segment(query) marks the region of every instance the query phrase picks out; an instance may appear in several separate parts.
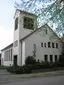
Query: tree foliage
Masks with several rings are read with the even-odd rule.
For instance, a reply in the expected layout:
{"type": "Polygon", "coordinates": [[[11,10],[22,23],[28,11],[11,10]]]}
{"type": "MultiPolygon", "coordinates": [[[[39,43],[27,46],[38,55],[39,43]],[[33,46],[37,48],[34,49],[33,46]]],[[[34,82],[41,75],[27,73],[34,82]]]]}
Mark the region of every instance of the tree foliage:
{"type": "Polygon", "coordinates": [[[36,61],[33,56],[28,56],[27,58],[26,56],[25,65],[30,65],[28,64],[34,65],[36,61]]]}
{"type": "Polygon", "coordinates": [[[45,23],[49,23],[53,28],[54,24],[56,28],[56,32],[59,33],[59,32],[62,33],[64,32],[64,0],[20,0],[20,3],[16,2],[15,3],[15,7],[16,9],[20,9],[26,11],[37,14],[38,16],[38,26],[40,26],[44,24],[45,23]]]}

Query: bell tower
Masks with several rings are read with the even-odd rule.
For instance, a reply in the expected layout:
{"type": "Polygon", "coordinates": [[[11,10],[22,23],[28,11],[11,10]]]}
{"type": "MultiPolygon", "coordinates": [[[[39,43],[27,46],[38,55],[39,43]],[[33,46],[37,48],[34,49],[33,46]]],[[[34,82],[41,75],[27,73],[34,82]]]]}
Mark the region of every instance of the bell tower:
{"type": "Polygon", "coordinates": [[[14,36],[13,49],[13,58],[15,61],[14,57],[15,58],[14,56],[16,56],[17,60],[18,61],[14,63],[18,63],[16,64],[20,66],[22,65],[22,45],[20,44],[23,44],[19,41],[22,39],[26,36],[37,28],[37,16],[34,14],[23,11],[17,9],[14,16],[14,36]]]}

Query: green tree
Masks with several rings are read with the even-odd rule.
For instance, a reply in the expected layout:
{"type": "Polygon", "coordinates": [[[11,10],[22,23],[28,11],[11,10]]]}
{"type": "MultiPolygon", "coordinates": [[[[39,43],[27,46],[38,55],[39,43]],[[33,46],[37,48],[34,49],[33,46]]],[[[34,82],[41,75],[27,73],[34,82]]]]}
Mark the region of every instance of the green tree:
{"type": "Polygon", "coordinates": [[[18,9],[24,10],[29,12],[34,13],[38,15],[38,26],[40,26],[44,24],[45,23],[47,23],[52,26],[53,29],[54,24],[56,28],[56,32],[59,33],[63,33],[64,31],[64,0],[20,0],[20,3],[16,2],[15,3],[15,8],[18,9]]]}

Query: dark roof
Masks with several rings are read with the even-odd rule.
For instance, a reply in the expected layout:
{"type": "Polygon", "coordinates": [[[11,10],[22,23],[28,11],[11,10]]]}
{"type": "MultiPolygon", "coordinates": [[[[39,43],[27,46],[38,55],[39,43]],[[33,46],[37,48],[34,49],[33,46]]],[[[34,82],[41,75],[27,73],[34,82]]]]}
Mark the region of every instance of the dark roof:
{"type": "Polygon", "coordinates": [[[47,25],[48,26],[53,32],[57,37],[58,38],[60,39],[63,44],[63,40],[62,42],[61,38],[59,38],[57,34],[49,27],[48,24],[46,24],[44,25],[39,28],[38,28],[26,36],[21,39],[20,41],[21,41],[25,39],[34,33],[38,30],[47,25]]]}
{"type": "Polygon", "coordinates": [[[13,43],[10,44],[1,50],[2,51],[7,49],[8,48],[13,46],[13,43]]]}

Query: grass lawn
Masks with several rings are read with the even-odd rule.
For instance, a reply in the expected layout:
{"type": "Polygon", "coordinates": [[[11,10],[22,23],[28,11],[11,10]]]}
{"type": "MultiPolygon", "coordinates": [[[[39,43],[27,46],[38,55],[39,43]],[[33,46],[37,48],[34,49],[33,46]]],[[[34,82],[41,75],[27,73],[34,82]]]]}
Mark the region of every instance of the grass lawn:
{"type": "Polygon", "coordinates": [[[4,70],[10,67],[6,66],[0,66],[0,70],[4,70]]]}

